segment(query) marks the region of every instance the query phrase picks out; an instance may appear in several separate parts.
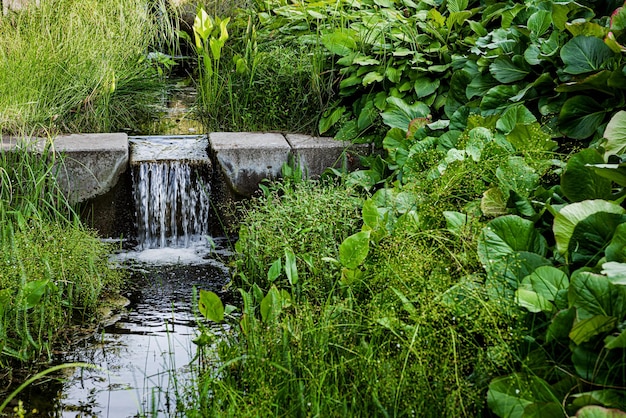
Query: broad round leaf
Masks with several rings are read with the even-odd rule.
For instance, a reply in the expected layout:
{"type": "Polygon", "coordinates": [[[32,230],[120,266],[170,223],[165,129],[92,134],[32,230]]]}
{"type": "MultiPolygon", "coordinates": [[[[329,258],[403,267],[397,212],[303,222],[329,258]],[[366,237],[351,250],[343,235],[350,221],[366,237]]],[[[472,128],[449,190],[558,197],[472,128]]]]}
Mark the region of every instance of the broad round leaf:
{"type": "Polygon", "coordinates": [[[489,222],[480,235],[478,245],[478,255],[484,265],[492,262],[492,260],[520,251],[535,253],[542,256],[546,256],[547,248],[546,241],[534,226],[533,222],[514,215],[509,215],[497,218],[489,222]]]}
{"type": "Polygon", "coordinates": [[[611,239],[616,227],[626,219],[624,216],[626,212],[620,205],[602,200],[588,200],[576,203],[565,206],[555,217],[553,228],[558,252],[564,255],[569,259],[573,256],[572,251],[587,256],[591,253],[593,257],[599,254],[593,254],[597,248],[603,249],[611,239]],[[590,218],[596,214],[600,215],[590,218]],[[588,218],[588,222],[583,223],[588,218]]]}
{"type": "Polygon", "coordinates": [[[626,153],[626,111],[623,110],[616,113],[611,119],[607,125],[604,134],[606,141],[603,145],[605,152],[604,157],[605,161],[608,161],[608,155],[620,155],[626,153]]]}
{"type": "Polygon", "coordinates": [[[577,202],[592,199],[610,199],[612,192],[611,181],[597,174],[588,164],[599,164],[603,163],[603,157],[596,149],[587,148],[571,157],[567,163],[566,168],[561,177],[561,188],[564,194],[572,201],[577,202]]]}
{"type": "Polygon", "coordinates": [[[608,109],[598,103],[590,97],[580,95],[568,99],[562,106],[559,116],[559,126],[561,131],[566,135],[575,139],[586,139],[594,134],[603,121],[608,109]]]}
{"type": "Polygon", "coordinates": [[[569,41],[561,48],[560,55],[565,65],[564,72],[571,74],[581,74],[599,70],[605,62],[615,55],[607,45],[600,39],[596,37],[578,36],[569,41]]]}

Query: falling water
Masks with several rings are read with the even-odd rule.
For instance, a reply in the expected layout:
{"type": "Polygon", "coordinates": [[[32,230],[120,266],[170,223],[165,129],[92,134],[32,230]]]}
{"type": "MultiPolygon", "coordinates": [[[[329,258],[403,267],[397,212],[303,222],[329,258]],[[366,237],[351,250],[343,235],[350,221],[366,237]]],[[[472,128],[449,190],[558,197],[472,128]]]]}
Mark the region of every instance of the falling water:
{"type": "Polygon", "coordinates": [[[181,137],[136,137],[131,139],[131,161],[133,168],[133,184],[136,206],[138,240],[141,249],[188,247],[209,234],[208,216],[210,207],[210,185],[203,174],[210,163],[206,154],[207,141],[205,136],[181,137]]]}

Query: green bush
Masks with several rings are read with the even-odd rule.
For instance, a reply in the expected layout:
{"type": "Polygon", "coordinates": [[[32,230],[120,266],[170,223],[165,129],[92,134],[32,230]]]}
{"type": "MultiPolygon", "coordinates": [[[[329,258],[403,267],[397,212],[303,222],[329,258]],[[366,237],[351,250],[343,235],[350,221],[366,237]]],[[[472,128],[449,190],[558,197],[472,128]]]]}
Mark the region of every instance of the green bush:
{"type": "MultiPolygon", "coordinates": [[[[354,196],[352,191],[341,186],[311,182],[303,182],[273,189],[264,196],[253,201],[250,207],[244,211],[237,244],[236,276],[240,284],[246,286],[255,283],[266,290],[271,284],[267,279],[268,269],[278,259],[285,258],[285,250],[290,250],[295,254],[301,289],[311,300],[323,299],[334,285],[333,277],[334,267],[321,259],[325,257],[337,258],[339,245],[344,239],[356,231],[360,224],[360,198],[354,196]]],[[[282,274],[276,279],[276,284],[282,287],[288,287],[287,278],[282,274]]]]}

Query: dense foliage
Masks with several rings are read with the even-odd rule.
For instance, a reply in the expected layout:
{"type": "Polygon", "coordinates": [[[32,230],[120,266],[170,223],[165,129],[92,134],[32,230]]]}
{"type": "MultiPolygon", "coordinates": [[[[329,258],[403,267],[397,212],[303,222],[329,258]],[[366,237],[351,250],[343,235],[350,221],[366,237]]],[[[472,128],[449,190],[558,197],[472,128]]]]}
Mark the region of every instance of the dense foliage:
{"type": "Polygon", "coordinates": [[[10,383],[10,366],[14,361],[28,362],[52,355],[52,351],[62,342],[73,337],[66,332],[83,320],[87,322],[97,316],[95,310],[104,292],[116,289],[120,282],[120,273],[109,268],[107,256],[110,248],[100,242],[95,233],[84,228],[62,194],[54,178],[55,171],[62,163],[59,155],[53,151],[52,142],[48,141],[42,153],[34,153],[32,145],[22,144],[15,150],[0,152],[0,362],[4,372],[2,378],[10,383]]]}
{"type": "MultiPolygon", "coordinates": [[[[385,153],[365,160],[366,169],[348,175],[335,170],[346,193],[357,193],[362,199],[359,231],[313,255],[307,229],[296,228],[302,216],[262,199],[243,223],[236,265],[243,305],[236,344],[218,344],[218,358],[225,366],[205,375],[203,405],[212,411],[233,411],[236,404],[243,415],[279,414],[316,415],[356,415],[363,411],[378,411],[380,415],[475,416],[490,412],[503,417],[536,416],[620,416],[625,415],[626,371],[623,209],[626,129],[624,47],[624,9],[614,2],[502,2],[376,0],[287,4],[266,2],[248,15],[258,39],[279,33],[283,44],[326,48],[323,71],[332,88],[329,105],[318,123],[319,132],[352,141],[374,141],[385,153]],[[261,237],[249,234],[257,215],[269,220],[261,237]],[[320,294],[303,294],[300,289],[321,281],[320,294]],[[272,248],[262,257],[257,249],[272,248]],[[314,269],[322,261],[329,264],[323,269],[314,269]],[[264,260],[251,266],[250,259],[264,260]]],[[[200,298],[201,312],[217,322],[225,319],[223,307],[206,291],[200,298]]],[[[294,189],[280,197],[293,206],[294,189]]],[[[329,218],[317,220],[325,231],[329,218]]]]}

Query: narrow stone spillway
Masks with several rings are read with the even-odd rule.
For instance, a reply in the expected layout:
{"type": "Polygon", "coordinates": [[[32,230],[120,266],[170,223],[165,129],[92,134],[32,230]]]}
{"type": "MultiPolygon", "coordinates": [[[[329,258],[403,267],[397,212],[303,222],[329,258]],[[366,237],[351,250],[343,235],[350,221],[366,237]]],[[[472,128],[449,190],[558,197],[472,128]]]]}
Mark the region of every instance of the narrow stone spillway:
{"type": "Polygon", "coordinates": [[[141,249],[175,247],[187,247],[209,234],[210,188],[209,180],[210,162],[207,155],[208,139],[204,136],[168,136],[166,137],[136,137],[130,138],[131,149],[130,160],[133,171],[133,185],[135,200],[139,244],[141,249]]]}

